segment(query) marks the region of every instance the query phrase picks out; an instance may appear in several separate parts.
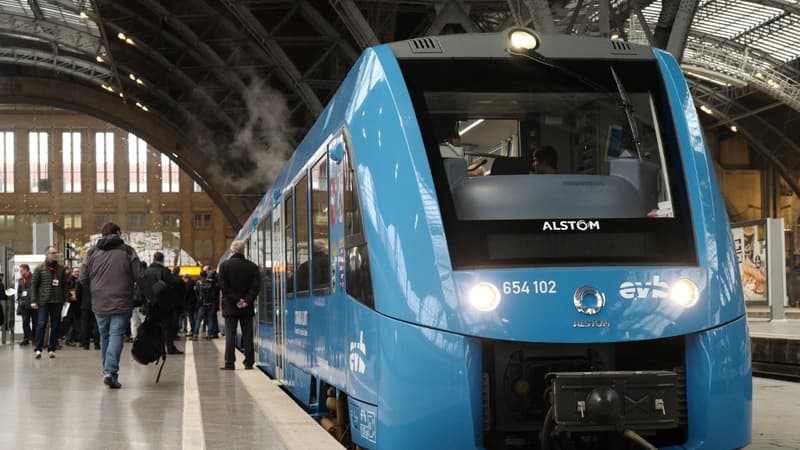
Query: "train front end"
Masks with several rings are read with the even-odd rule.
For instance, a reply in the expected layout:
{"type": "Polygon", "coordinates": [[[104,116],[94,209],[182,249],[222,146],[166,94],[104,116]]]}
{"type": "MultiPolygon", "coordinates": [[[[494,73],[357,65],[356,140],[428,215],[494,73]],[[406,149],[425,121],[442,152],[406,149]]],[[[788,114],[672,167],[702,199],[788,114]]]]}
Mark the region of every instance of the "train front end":
{"type": "MultiPolygon", "coordinates": [[[[374,229],[398,222],[381,245],[369,244],[382,345],[403,345],[380,368],[378,430],[388,448],[447,441],[426,438],[431,432],[449,434],[452,442],[474,442],[475,448],[647,448],[738,449],[751,442],[751,367],[745,309],[724,206],[694,107],[679,68],[671,56],[651,48],[601,39],[541,35],[523,29],[488,35],[441,36],[391,44],[376,52],[391,77],[391,54],[407,88],[414,115],[407,115],[407,155],[421,194],[421,211],[395,203],[395,210],[377,208],[374,229]],[[408,245],[423,227],[430,235],[430,250],[413,250],[408,245]],[[437,405],[420,407],[426,396],[437,405]],[[419,433],[408,433],[410,423],[418,426],[419,433]],[[470,436],[452,440],[460,432],[470,436]]],[[[390,178],[374,175],[374,196],[390,178]]],[[[401,183],[394,164],[394,182],[401,183]]]]}

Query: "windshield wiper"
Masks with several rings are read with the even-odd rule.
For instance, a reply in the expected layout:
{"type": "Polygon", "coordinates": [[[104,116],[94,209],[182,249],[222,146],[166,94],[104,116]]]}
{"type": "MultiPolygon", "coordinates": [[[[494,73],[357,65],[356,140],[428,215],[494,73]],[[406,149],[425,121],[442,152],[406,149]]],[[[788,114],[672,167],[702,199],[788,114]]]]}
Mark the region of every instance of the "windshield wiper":
{"type": "Polygon", "coordinates": [[[611,66],[611,71],[620,95],[620,99],[628,121],[637,155],[640,160],[642,159],[641,145],[639,132],[635,116],[634,107],[626,90],[624,87],[613,66],[611,66]]]}
{"type": "MultiPolygon", "coordinates": [[[[546,57],[534,51],[524,52],[519,52],[507,50],[511,54],[517,56],[521,56],[533,61],[555,69],[569,76],[573,79],[593,89],[597,92],[613,98],[606,88],[595,82],[575,72],[570,69],[552,61],[546,57]]],[[[640,160],[642,159],[641,145],[640,136],[634,113],[634,107],[627,92],[612,65],[611,70],[614,79],[619,93],[619,97],[622,102],[622,106],[628,121],[637,155],[640,160]]]]}

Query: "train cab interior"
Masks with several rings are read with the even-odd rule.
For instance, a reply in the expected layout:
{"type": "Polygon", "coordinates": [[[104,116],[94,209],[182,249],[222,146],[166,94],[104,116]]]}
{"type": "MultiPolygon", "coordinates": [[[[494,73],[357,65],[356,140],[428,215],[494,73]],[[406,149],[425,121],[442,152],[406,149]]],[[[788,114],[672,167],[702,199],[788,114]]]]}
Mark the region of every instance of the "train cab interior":
{"type": "Polygon", "coordinates": [[[580,93],[565,96],[545,93],[426,93],[426,100],[430,109],[444,112],[433,120],[443,166],[459,218],[471,220],[534,219],[584,217],[607,218],[672,217],[668,178],[661,140],[648,93],[631,95],[637,130],[633,131],[624,111],[605,95],[580,93]],[[534,170],[534,157],[543,149],[550,154],[552,169],[545,175],[534,170]]]}

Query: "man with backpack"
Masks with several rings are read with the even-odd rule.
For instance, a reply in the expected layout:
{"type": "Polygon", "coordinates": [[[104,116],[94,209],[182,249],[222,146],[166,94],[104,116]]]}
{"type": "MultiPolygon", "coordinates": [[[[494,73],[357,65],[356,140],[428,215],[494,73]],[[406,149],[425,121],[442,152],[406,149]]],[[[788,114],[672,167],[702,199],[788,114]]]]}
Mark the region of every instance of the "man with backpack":
{"type": "Polygon", "coordinates": [[[201,279],[197,284],[197,295],[199,305],[193,330],[192,340],[197,340],[199,333],[201,322],[205,319],[207,330],[206,335],[206,339],[213,339],[218,338],[218,329],[217,312],[219,308],[220,290],[217,275],[209,266],[204,266],[201,275],[201,279]]]}
{"type": "Polygon", "coordinates": [[[110,222],[103,225],[101,232],[102,236],[95,247],[91,249],[81,267],[79,278],[84,287],[88,287],[91,295],[92,307],[99,328],[103,374],[103,383],[113,389],[120,389],[121,385],[118,380],[119,362],[126,330],[128,328],[133,306],[133,291],[134,283],[140,284],[142,280],[142,272],[139,259],[134,249],[125,244],[121,236],[121,229],[117,224],[110,222]]]}
{"type": "Polygon", "coordinates": [[[177,334],[177,317],[178,303],[182,298],[183,281],[171,272],[164,264],[164,254],[156,251],[150,266],[144,271],[144,293],[147,300],[147,317],[159,323],[163,331],[168,354],[176,355],[183,354],[175,345],[174,341],[177,334]]]}

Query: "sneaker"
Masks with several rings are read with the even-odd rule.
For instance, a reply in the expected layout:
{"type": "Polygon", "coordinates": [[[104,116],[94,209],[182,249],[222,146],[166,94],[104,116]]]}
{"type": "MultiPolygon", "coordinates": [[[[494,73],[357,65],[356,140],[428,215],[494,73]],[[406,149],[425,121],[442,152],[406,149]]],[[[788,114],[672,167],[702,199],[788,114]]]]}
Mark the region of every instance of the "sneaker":
{"type": "Polygon", "coordinates": [[[54,351],[49,351],[48,354],[49,352],[49,357],[50,359],[54,359],[56,356],[54,351]]]}
{"type": "Polygon", "coordinates": [[[41,359],[42,353],[42,351],[41,350],[37,350],[36,352],[35,350],[35,359],[41,359]]]}
{"type": "Polygon", "coordinates": [[[26,346],[30,344],[31,343],[27,340],[24,340],[19,343],[20,346],[26,346]]]}
{"type": "Polygon", "coordinates": [[[104,384],[108,386],[109,386],[110,389],[117,389],[121,388],[121,384],[118,382],[116,378],[110,375],[106,375],[103,380],[104,384]]]}

